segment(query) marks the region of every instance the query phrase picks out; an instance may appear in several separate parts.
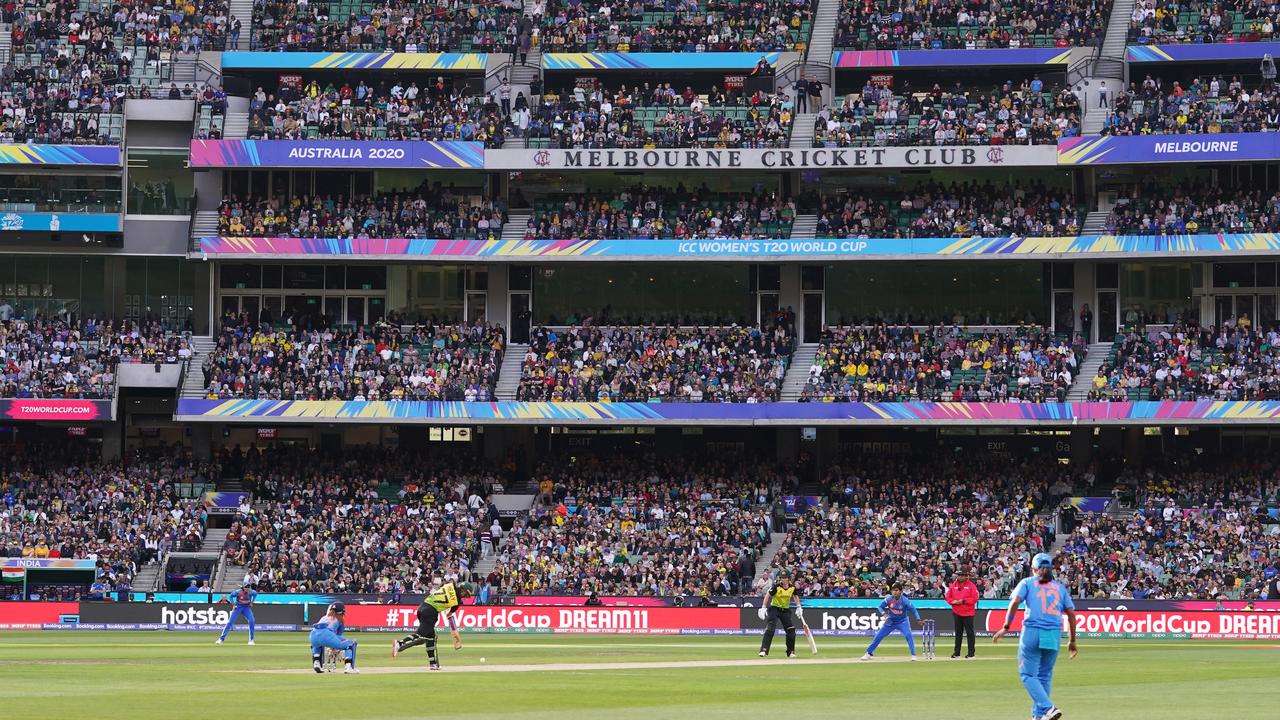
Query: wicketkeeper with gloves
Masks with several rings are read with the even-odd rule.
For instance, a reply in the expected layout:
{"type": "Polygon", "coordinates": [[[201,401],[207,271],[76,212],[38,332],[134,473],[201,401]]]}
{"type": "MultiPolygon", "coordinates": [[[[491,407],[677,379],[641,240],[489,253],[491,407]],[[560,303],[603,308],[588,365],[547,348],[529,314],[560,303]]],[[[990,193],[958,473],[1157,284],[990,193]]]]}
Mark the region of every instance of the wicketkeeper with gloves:
{"type": "Polygon", "coordinates": [[[759,656],[767,658],[777,626],[781,625],[786,633],[786,643],[787,657],[795,658],[796,632],[795,621],[797,616],[803,618],[799,590],[792,583],[789,573],[785,572],[780,573],[775,584],[766,591],[758,614],[761,620],[767,620],[767,624],[762,640],[759,656]],[[794,613],[791,607],[793,600],[795,604],[794,613]]]}

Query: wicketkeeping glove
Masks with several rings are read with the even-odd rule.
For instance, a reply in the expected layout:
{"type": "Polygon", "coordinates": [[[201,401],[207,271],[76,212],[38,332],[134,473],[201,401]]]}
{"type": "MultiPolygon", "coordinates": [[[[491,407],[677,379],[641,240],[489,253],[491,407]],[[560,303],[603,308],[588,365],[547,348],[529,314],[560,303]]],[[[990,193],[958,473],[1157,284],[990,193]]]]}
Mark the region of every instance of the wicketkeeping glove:
{"type": "Polygon", "coordinates": [[[766,608],[762,606],[758,610],[757,614],[759,619],[762,621],[766,620],[767,612],[766,608]]]}

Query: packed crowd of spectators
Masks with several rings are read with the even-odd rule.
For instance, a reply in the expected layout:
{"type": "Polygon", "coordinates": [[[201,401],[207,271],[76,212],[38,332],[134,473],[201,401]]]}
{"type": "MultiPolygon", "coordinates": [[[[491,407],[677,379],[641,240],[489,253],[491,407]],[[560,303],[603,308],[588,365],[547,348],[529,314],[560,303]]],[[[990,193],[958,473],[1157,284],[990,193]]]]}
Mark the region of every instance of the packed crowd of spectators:
{"type": "Polygon", "coordinates": [[[125,89],[90,75],[82,80],[78,75],[68,76],[62,73],[71,71],[57,62],[49,63],[20,54],[0,68],[0,140],[17,143],[114,144],[120,141],[119,131],[124,122],[118,122],[118,128],[111,128],[111,118],[122,118],[125,89]]]}
{"type": "Polygon", "coordinates": [[[517,96],[512,117],[513,131],[528,138],[534,146],[546,144],[554,148],[659,148],[682,147],[761,148],[786,146],[794,114],[794,100],[785,93],[746,92],[715,87],[703,94],[686,85],[683,91],[669,83],[645,84],[631,88],[622,84],[616,91],[599,88],[546,92],[532,107],[517,96]]]}
{"type": "Polygon", "coordinates": [[[505,333],[500,326],[423,324],[404,329],[382,323],[366,328],[285,329],[230,319],[222,326],[215,349],[207,354],[202,366],[207,397],[300,400],[491,400],[505,344],[505,333]]]}
{"type": "Polygon", "coordinates": [[[985,597],[997,597],[1027,566],[1033,554],[1053,545],[1053,524],[1035,515],[1051,502],[1050,485],[1074,485],[1073,470],[1049,458],[1029,460],[999,454],[905,453],[848,456],[825,473],[829,491],[824,505],[810,508],[798,518],[773,562],[775,568],[790,570],[806,596],[883,597],[890,582],[902,582],[911,597],[940,597],[951,574],[966,569],[985,597]]]}
{"type": "Polygon", "coordinates": [[[11,24],[11,40],[14,56],[36,57],[52,82],[99,81],[127,85],[137,60],[154,69],[169,53],[198,53],[203,50],[222,50],[228,33],[239,24],[230,15],[227,0],[206,0],[180,3],[169,0],[147,3],[128,2],[114,3],[40,3],[24,0],[19,4],[10,3],[5,10],[5,21],[11,24]]]}
{"type": "Polygon", "coordinates": [[[713,460],[682,456],[644,454],[618,462],[616,456],[588,456],[547,462],[535,474],[541,496],[527,517],[517,519],[499,549],[496,566],[486,581],[505,593],[536,594],[671,595],[730,595],[750,592],[757,559],[769,541],[773,522],[768,510],[782,490],[794,487],[796,480],[786,469],[722,458],[713,460]]]}
{"type": "Polygon", "coordinates": [[[795,201],[761,191],[732,196],[717,196],[703,187],[692,191],[681,185],[669,190],[638,186],[610,196],[596,195],[556,196],[555,201],[536,203],[524,234],[525,239],[647,239],[662,238],[775,239],[789,237],[796,213],[795,201]]]}
{"type": "Polygon", "coordinates": [[[926,329],[882,324],[852,327],[825,328],[805,386],[799,398],[803,401],[892,402],[896,401],[1063,402],[1086,352],[1082,340],[1068,340],[1038,326],[1020,327],[1008,330],[967,331],[957,327],[930,326],[926,329]]]}
{"type": "Polygon", "coordinates": [[[532,34],[533,22],[523,16],[523,2],[519,0],[434,0],[426,4],[407,0],[379,0],[367,3],[350,0],[324,0],[313,2],[295,2],[288,0],[255,0],[252,49],[260,51],[386,51],[406,53],[467,52],[509,52],[517,46],[517,38],[532,34]]]}
{"type": "Polygon", "coordinates": [[[535,329],[522,366],[517,401],[583,402],[590,401],[695,402],[777,402],[795,341],[792,319],[763,326],[693,327],[664,326],[632,327],[623,326],[603,327],[589,324],[558,330],[540,326],[535,329]]]}
{"type": "MultiPolygon", "coordinates": [[[[239,21],[229,14],[226,0],[178,3],[39,3],[29,0],[4,7],[4,21],[10,24],[11,57],[0,68],[0,141],[72,144],[119,144],[123,129],[123,104],[126,97],[165,97],[163,87],[177,53],[197,54],[202,50],[221,50],[228,33],[238,33],[239,21]]],[[[175,84],[170,83],[169,97],[184,97],[175,84]]],[[[185,98],[194,93],[188,85],[185,98]]]]}
{"type": "Polygon", "coordinates": [[[429,186],[425,181],[417,190],[351,198],[340,196],[296,196],[290,199],[278,198],[240,199],[234,196],[225,197],[218,210],[218,235],[230,237],[385,238],[461,238],[483,240],[500,239],[506,214],[501,205],[464,191],[443,187],[439,182],[429,186]]]}
{"type": "Polygon", "coordinates": [[[1206,183],[1172,185],[1153,183],[1132,188],[1121,195],[1105,221],[1106,232],[1110,234],[1156,235],[1273,232],[1280,230],[1280,193],[1271,193],[1261,190],[1233,190],[1206,183]]]}
{"type": "Polygon", "coordinates": [[[103,462],[98,445],[82,443],[52,444],[8,450],[0,464],[0,557],[63,558],[97,560],[94,583],[84,590],[102,599],[107,592],[128,592],[139,567],[152,560],[161,560],[171,551],[200,549],[208,519],[200,503],[182,499],[175,488],[180,483],[202,482],[216,474],[216,470],[195,462],[182,451],[130,456],[125,462],[103,462]]]}
{"type": "Polygon", "coordinates": [[[840,17],[835,39],[835,47],[865,50],[919,49],[973,49],[992,48],[1065,47],[1101,44],[1112,5],[1111,0],[1072,0],[1060,3],[1031,2],[1026,0],[1004,3],[970,3],[947,0],[940,2],[905,4],[874,0],[842,0],[840,17]]]}
{"type": "Polygon", "coordinates": [[[243,454],[245,480],[254,493],[255,509],[238,515],[227,537],[228,561],[246,569],[245,580],[261,591],[377,593],[390,597],[427,592],[446,580],[468,579],[477,560],[490,547],[498,516],[488,500],[491,491],[504,483],[510,469],[469,458],[408,447],[398,452],[380,448],[346,448],[312,451],[251,448],[243,454]]]}
{"type": "Polygon", "coordinates": [[[1037,76],[1016,86],[1010,81],[988,93],[967,90],[958,84],[946,91],[937,83],[927,92],[913,92],[909,86],[898,89],[873,85],[869,80],[859,93],[848,93],[835,107],[823,107],[815,124],[814,144],[821,147],[931,145],[1020,145],[1055,144],[1059,138],[1079,136],[1082,112],[1078,96],[1067,88],[1047,89],[1037,76]]]}
{"type": "Polygon", "coordinates": [[[1201,327],[1193,322],[1184,322],[1165,328],[1132,328],[1117,338],[1111,354],[1092,380],[1090,399],[1100,401],[1166,400],[1280,400],[1280,332],[1275,328],[1256,327],[1246,314],[1236,318],[1230,318],[1220,326],[1201,327]]]}
{"type": "Polygon", "coordinates": [[[997,185],[976,182],[947,184],[931,183],[893,197],[864,194],[824,196],[816,201],[814,209],[817,216],[816,235],[821,238],[892,237],[999,237],[1010,236],[1039,237],[1072,236],[1079,234],[1082,223],[1082,213],[1069,191],[1050,188],[1039,182],[997,185]]]}
{"type": "Polygon", "coordinates": [[[1221,43],[1273,41],[1280,18],[1275,5],[1258,0],[1178,0],[1174,2],[1161,3],[1154,0],[1139,0],[1131,11],[1128,37],[1129,41],[1139,44],[1201,43],[1221,43]]]}
{"type": "Polygon", "coordinates": [[[77,322],[64,319],[10,319],[12,306],[0,305],[0,342],[0,398],[109,398],[114,394],[116,369],[119,363],[171,363],[185,360],[193,354],[187,337],[168,333],[159,322],[138,323],[131,321],[116,322],[91,319],[77,322]]]}
{"type": "Polygon", "coordinates": [[[804,51],[814,12],[814,0],[759,0],[749,3],[726,0],[607,0],[601,2],[583,2],[579,0],[548,0],[536,43],[546,52],[725,52],[804,51]]]}
{"type": "Polygon", "coordinates": [[[340,79],[322,84],[313,79],[303,85],[282,84],[276,93],[270,95],[259,86],[250,99],[248,137],[255,139],[371,139],[439,141],[448,140],[481,141],[491,148],[501,147],[505,137],[507,120],[495,96],[485,98],[464,95],[442,77],[420,87],[415,80],[405,84],[398,80],[377,82],[373,87],[360,80],[354,83],[340,79]]]}
{"type": "Polygon", "coordinates": [[[1280,524],[1266,515],[1267,507],[1280,504],[1280,481],[1275,464],[1267,460],[1177,457],[1142,464],[1142,469],[1126,472],[1116,482],[1137,498],[1131,515],[1086,515],[1070,534],[1062,549],[1056,574],[1068,581],[1077,596],[1104,599],[1258,599],[1280,568],[1280,524]]]}
{"type": "Polygon", "coordinates": [[[1280,94],[1274,84],[1258,89],[1246,89],[1238,76],[1233,76],[1228,80],[1221,76],[1198,77],[1184,84],[1178,81],[1167,82],[1148,74],[1141,85],[1131,84],[1127,92],[1117,93],[1101,133],[1108,135],[1190,134],[1219,133],[1266,132],[1280,130],[1280,94]]]}

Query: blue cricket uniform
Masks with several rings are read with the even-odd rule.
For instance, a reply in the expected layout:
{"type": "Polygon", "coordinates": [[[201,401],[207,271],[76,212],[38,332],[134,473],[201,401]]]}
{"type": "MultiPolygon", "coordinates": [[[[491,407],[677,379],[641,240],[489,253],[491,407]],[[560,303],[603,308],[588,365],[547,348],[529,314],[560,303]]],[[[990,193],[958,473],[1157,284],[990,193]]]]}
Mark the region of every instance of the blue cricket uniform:
{"type": "Polygon", "coordinates": [[[354,666],[356,651],[357,641],[343,637],[344,629],[344,624],[333,615],[327,615],[313,626],[309,638],[313,660],[318,660],[321,656],[323,648],[328,648],[343,651],[346,658],[354,666]]]}
{"type": "Polygon", "coordinates": [[[1068,588],[1055,579],[1043,584],[1035,576],[1022,579],[1014,590],[1012,599],[1026,605],[1019,645],[1018,663],[1020,679],[1033,701],[1032,718],[1039,717],[1054,707],[1050,697],[1053,674],[1061,644],[1064,609],[1075,609],[1068,588]]]}
{"type": "Polygon", "coordinates": [[[257,595],[256,591],[246,587],[227,595],[228,598],[235,606],[220,636],[220,641],[225,639],[227,635],[239,618],[243,617],[249,626],[250,641],[254,641],[255,633],[255,621],[252,609],[252,605],[257,595]]]}
{"type": "Polygon", "coordinates": [[[910,624],[909,617],[920,621],[920,616],[912,601],[903,594],[899,597],[889,596],[879,605],[879,612],[886,616],[885,622],[877,632],[867,650],[867,655],[873,655],[880,643],[890,634],[895,631],[900,632],[906,639],[911,656],[915,656],[914,639],[910,624]]]}

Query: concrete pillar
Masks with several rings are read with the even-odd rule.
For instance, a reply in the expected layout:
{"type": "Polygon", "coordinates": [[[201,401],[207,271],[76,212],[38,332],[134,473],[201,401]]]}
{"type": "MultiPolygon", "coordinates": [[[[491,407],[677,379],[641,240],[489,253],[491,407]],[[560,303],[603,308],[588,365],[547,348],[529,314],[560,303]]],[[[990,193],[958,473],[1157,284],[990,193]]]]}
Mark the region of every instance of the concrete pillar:
{"type": "Polygon", "coordinates": [[[214,318],[212,285],[214,276],[212,263],[192,260],[193,264],[192,317],[193,332],[197,335],[212,335],[210,328],[214,318]]]}
{"type": "Polygon", "coordinates": [[[682,427],[658,426],[655,430],[655,451],[659,457],[677,457],[683,453],[683,438],[682,427]]]}
{"type": "Polygon", "coordinates": [[[1215,325],[1215,312],[1213,290],[1213,276],[1212,263],[1206,262],[1200,265],[1202,276],[1201,288],[1203,293],[1200,297],[1199,321],[1202,326],[1215,325]]]}
{"type": "Polygon", "coordinates": [[[780,463],[787,464],[794,463],[798,455],[800,445],[798,428],[792,427],[779,427],[774,429],[774,443],[776,451],[776,460],[780,463]]]}
{"type": "Polygon", "coordinates": [[[199,461],[206,461],[210,460],[212,455],[213,433],[213,429],[212,425],[205,423],[199,423],[191,425],[191,447],[194,458],[199,461]]]}
{"type": "Polygon", "coordinates": [[[1074,266],[1074,288],[1073,307],[1077,330],[1082,331],[1078,321],[1084,305],[1088,304],[1094,313],[1094,321],[1091,328],[1090,337],[1086,338],[1086,343],[1092,343],[1097,341],[1098,309],[1095,280],[1095,263],[1089,262],[1076,262],[1074,266]]]}
{"type": "Polygon", "coordinates": [[[1126,463],[1134,467],[1141,467],[1145,456],[1144,427],[1132,426],[1124,428],[1124,455],[1126,463]]]}
{"type": "MultiPolygon", "coordinates": [[[[826,470],[837,462],[839,454],[838,428],[825,426],[817,428],[817,437],[816,442],[808,443],[801,443],[800,450],[811,449],[815,455],[815,466],[816,478],[822,477],[826,470]]],[[[799,429],[792,428],[792,432],[799,434],[799,429]]]]}
{"type": "Polygon", "coordinates": [[[1077,467],[1087,467],[1092,460],[1093,450],[1094,428],[1090,427],[1077,427],[1071,429],[1070,440],[1070,458],[1073,465],[1077,467]]]}
{"type": "Polygon", "coordinates": [[[408,309],[409,297],[409,266],[402,264],[392,264],[387,267],[387,294],[386,305],[387,309],[402,312],[408,309]]]}
{"type": "Polygon", "coordinates": [[[780,279],[779,306],[784,309],[791,308],[796,314],[797,331],[804,326],[803,307],[803,296],[801,280],[801,266],[797,264],[785,264],[780,267],[780,279]]]}
{"type": "Polygon", "coordinates": [[[117,421],[106,424],[103,428],[102,460],[109,463],[119,461],[123,452],[123,430],[124,426],[123,409],[117,408],[117,421]]]}
{"type": "Polygon", "coordinates": [[[489,322],[499,324],[506,328],[510,327],[508,294],[509,290],[509,266],[505,264],[488,265],[488,285],[486,299],[486,314],[489,322]]]}
{"type": "Polygon", "coordinates": [[[104,260],[104,289],[106,296],[106,310],[108,314],[117,317],[124,317],[125,313],[126,278],[126,258],[122,256],[107,256],[104,260]]]}

